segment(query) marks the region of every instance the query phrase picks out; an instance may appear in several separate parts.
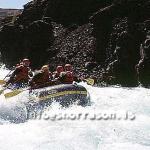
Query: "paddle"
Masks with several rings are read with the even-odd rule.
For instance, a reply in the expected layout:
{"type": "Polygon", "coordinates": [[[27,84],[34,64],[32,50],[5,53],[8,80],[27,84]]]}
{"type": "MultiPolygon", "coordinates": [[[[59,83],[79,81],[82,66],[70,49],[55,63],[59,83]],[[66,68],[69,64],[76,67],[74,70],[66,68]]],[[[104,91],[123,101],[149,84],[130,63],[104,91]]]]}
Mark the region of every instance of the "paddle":
{"type": "Polygon", "coordinates": [[[82,80],[88,82],[86,83],[93,86],[95,82],[94,79],[90,78],[89,78],[82,80]]]}
{"type": "Polygon", "coordinates": [[[2,80],[0,80],[0,85],[6,84],[6,81],[2,80]]]}
{"type": "Polygon", "coordinates": [[[32,90],[32,88],[30,87],[26,89],[18,89],[14,90],[11,92],[4,94],[5,98],[10,98],[16,96],[24,91],[28,90],[32,90]]]}
{"type": "Polygon", "coordinates": [[[0,85],[6,84],[6,80],[5,82],[6,77],[8,77],[12,71],[12,69],[4,78],[3,80],[0,80],[0,85]]]}
{"type": "MultiPolygon", "coordinates": [[[[4,94],[5,98],[8,98],[13,97],[23,92],[23,91],[30,90],[30,88],[26,89],[17,89],[11,92],[4,94]]],[[[89,78],[82,80],[87,82],[87,84],[92,85],[94,85],[94,79],[89,78]]]]}
{"type": "Polygon", "coordinates": [[[32,90],[32,88],[30,87],[26,89],[18,89],[14,90],[11,92],[4,94],[5,98],[10,98],[16,96],[21,93],[27,90],[32,90]]]}
{"type": "Polygon", "coordinates": [[[9,84],[1,90],[0,91],[0,96],[11,84],[12,83],[9,84]]]}
{"type": "Polygon", "coordinates": [[[15,90],[14,90],[11,92],[4,94],[5,98],[8,98],[13,97],[23,92],[23,91],[30,90],[28,89],[17,89],[15,90]]]}
{"type": "Polygon", "coordinates": [[[8,98],[13,97],[23,92],[24,91],[32,89],[29,87],[30,88],[23,89],[19,88],[21,89],[16,89],[12,91],[5,94],[4,93],[5,98],[8,98]]]}

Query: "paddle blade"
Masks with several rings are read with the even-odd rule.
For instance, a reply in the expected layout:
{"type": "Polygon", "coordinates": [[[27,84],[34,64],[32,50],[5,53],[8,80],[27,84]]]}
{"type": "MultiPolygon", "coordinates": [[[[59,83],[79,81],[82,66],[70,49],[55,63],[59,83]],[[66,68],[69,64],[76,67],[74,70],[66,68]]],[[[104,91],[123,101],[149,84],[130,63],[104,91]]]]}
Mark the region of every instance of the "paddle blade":
{"type": "Polygon", "coordinates": [[[0,85],[6,84],[6,81],[2,80],[0,80],[0,85]]]}
{"type": "Polygon", "coordinates": [[[88,83],[86,84],[93,85],[94,85],[95,82],[94,79],[89,78],[84,80],[88,83]]]}
{"type": "Polygon", "coordinates": [[[24,91],[22,90],[14,90],[14,91],[4,94],[5,98],[10,98],[16,96],[22,92],[24,91]]]}
{"type": "Polygon", "coordinates": [[[0,96],[4,91],[4,89],[3,89],[1,90],[0,91],[0,96]]]}

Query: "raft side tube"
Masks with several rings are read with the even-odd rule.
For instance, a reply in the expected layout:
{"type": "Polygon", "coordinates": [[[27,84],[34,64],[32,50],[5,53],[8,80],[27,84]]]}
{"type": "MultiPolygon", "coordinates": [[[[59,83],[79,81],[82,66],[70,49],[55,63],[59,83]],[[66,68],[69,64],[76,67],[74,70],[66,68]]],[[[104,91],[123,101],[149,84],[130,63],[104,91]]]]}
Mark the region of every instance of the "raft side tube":
{"type": "Polygon", "coordinates": [[[56,85],[51,87],[41,88],[43,89],[37,89],[30,93],[32,95],[36,95],[37,99],[36,100],[38,99],[38,103],[42,105],[50,105],[53,101],[60,103],[60,105],[67,107],[72,104],[75,103],[76,103],[83,106],[88,104],[90,100],[89,94],[85,87],[81,86],[82,85],[70,84],[64,84],[60,85],[56,85]]]}

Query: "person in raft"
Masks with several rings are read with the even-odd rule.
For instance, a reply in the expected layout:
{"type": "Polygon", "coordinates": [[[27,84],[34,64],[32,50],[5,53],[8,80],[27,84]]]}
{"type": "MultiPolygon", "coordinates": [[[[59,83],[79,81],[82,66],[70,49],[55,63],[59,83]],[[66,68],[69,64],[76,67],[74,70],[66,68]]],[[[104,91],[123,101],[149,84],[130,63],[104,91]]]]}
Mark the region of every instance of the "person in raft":
{"type": "Polygon", "coordinates": [[[48,65],[45,65],[41,68],[42,69],[36,72],[35,73],[29,84],[33,90],[34,89],[45,87],[50,86],[52,85],[51,81],[52,83],[52,74],[49,70],[49,69],[48,65]]]}
{"type": "Polygon", "coordinates": [[[73,82],[74,81],[79,82],[82,80],[80,79],[74,74],[72,65],[70,64],[66,64],[64,67],[64,72],[61,72],[58,79],[62,84],[72,84],[73,82]]]}
{"type": "Polygon", "coordinates": [[[9,85],[10,83],[13,84],[26,84],[28,83],[31,76],[33,75],[31,70],[29,66],[30,66],[30,60],[26,58],[24,59],[23,59],[21,64],[16,65],[15,69],[11,75],[9,79],[6,83],[5,86],[9,85]]]}

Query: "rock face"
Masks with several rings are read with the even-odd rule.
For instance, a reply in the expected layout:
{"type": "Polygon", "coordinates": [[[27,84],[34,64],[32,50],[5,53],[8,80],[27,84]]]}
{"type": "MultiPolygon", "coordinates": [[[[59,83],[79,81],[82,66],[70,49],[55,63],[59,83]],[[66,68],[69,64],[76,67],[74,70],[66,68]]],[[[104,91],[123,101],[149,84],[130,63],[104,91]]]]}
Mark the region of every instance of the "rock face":
{"type": "Polygon", "coordinates": [[[141,84],[145,86],[149,86],[150,78],[150,66],[149,68],[150,64],[150,39],[148,38],[143,42],[145,43],[141,44],[140,49],[140,58],[141,56],[139,63],[136,65],[136,69],[139,80],[141,83],[141,84]]]}
{"type": "Polygon", "coordinates": [[[30,58],[32,61],[32,68],[39,67],[39,65],[46,63],[49,57],[48,58],[48,54],[47,50],[48,48],[51,44],[53,40],[53,29],[52,25],[42,20],[37,20],[39,21],[34,21],[33,23],[29,24],[29,26],[25,28],[23,26],[13,25],[6,25],[1,29],[0,36],[1,51],[3,62],[7,64],[14,64],[23,58],[26,57],[30,58]],[[38,64],[37,62],[38,59],[38,64]]]}
{"type": "Polygon", "coordinates": [[[4,25],[0,32],[0,48],[2,56],[2,58],[3,62],[7,64],[11,64],[12,62],[12,64],[17,60],[15,59],[19,58],[23,56],[22,48],[23,34],[23,29],[20,27],[12,25],[4,25]]]}
{"type": "Polygon", "coordinates": [[[91,14],[98,10],[100,8],[102,8],[110,4],[111,4],[112,0],[100,0],[102,1],[96,0],[64,0],[66,1],[60,0],[49,0],[47,6],[46,10],[44,15],[52,18],[55,22],[65,25],[75,24],[82,25],[88,22],[88,18],[89,18],[91,14]]]}
{"type": "MultiPolygon", "coordinates": [[[[138,79],[143,85],[145,84],[141,79],[145,78],[145,73],[143,73],[142,77],[138,77],[141,73],[137,74],[135,67],[139,61],[140,57],[140,44],[145,41],[146,35],[146,31],[148,31],[148,28],[144,27],[144,21],[149,18],[150,13],[149,8],[149,3],[146,1],[129,0],[125,1],[119,1],[121,2],[115,1],[112,5],[100,10],[91,17],[90,19],[93,24],[96,31],[94,33],[97,40],[97,46],[96,51],[97,61],[101,62],[105,67],[105,71],[104,75],[109,77],[110,76],[114,77],[110,79],[109,82],[126,86],[136,86],[138,83],[138,79]],[[102,19],[102,24],[101,22],[102,19]]],[[[146,82],[149,82],[147,77],[146,82]]]]}
{"type": "Polygon", "coordinates": [[[0,50],[2,55],[2,59],[7,65],[11,66],[24,57],[28,57],[31,59],[33,68],[37,68],[44,64],[49,63],[52,70],[59,64],[69,63],[73,64],[76,72],[79,76],[96,78],[97,83],[120,84],[123,86],[137,86],[139,82],[143,85],[146,86],[150,84],[150,56],[149,52],[150,46],[150,1],[148,0],[101,0],[102,1],[94,0],[35,0],[23,6],[25,7],[21,15],[17,17],[14,23],[5,25],[1,24],[0,37],[0,50]]]}
{"type": "Polygon", "coordinates": [[[51,47],[53,40],[53,28],[51,22],[50,24],[42,20],[37,20],[39,21],[35,21],[29,25],[27,29],[25,30],[26,38],[26,43],[25,45],[28,52],[27,54],[26,52],[27,57],[29,57],[32,61],[32,67],[38,67],[42,64],[46,63],[46,60],[48,60],[50,56],[48,54],[48,49],[50,45],[51,47]],[[37,65],[37,61],[38,59],[38,63],[37,65]]]}

